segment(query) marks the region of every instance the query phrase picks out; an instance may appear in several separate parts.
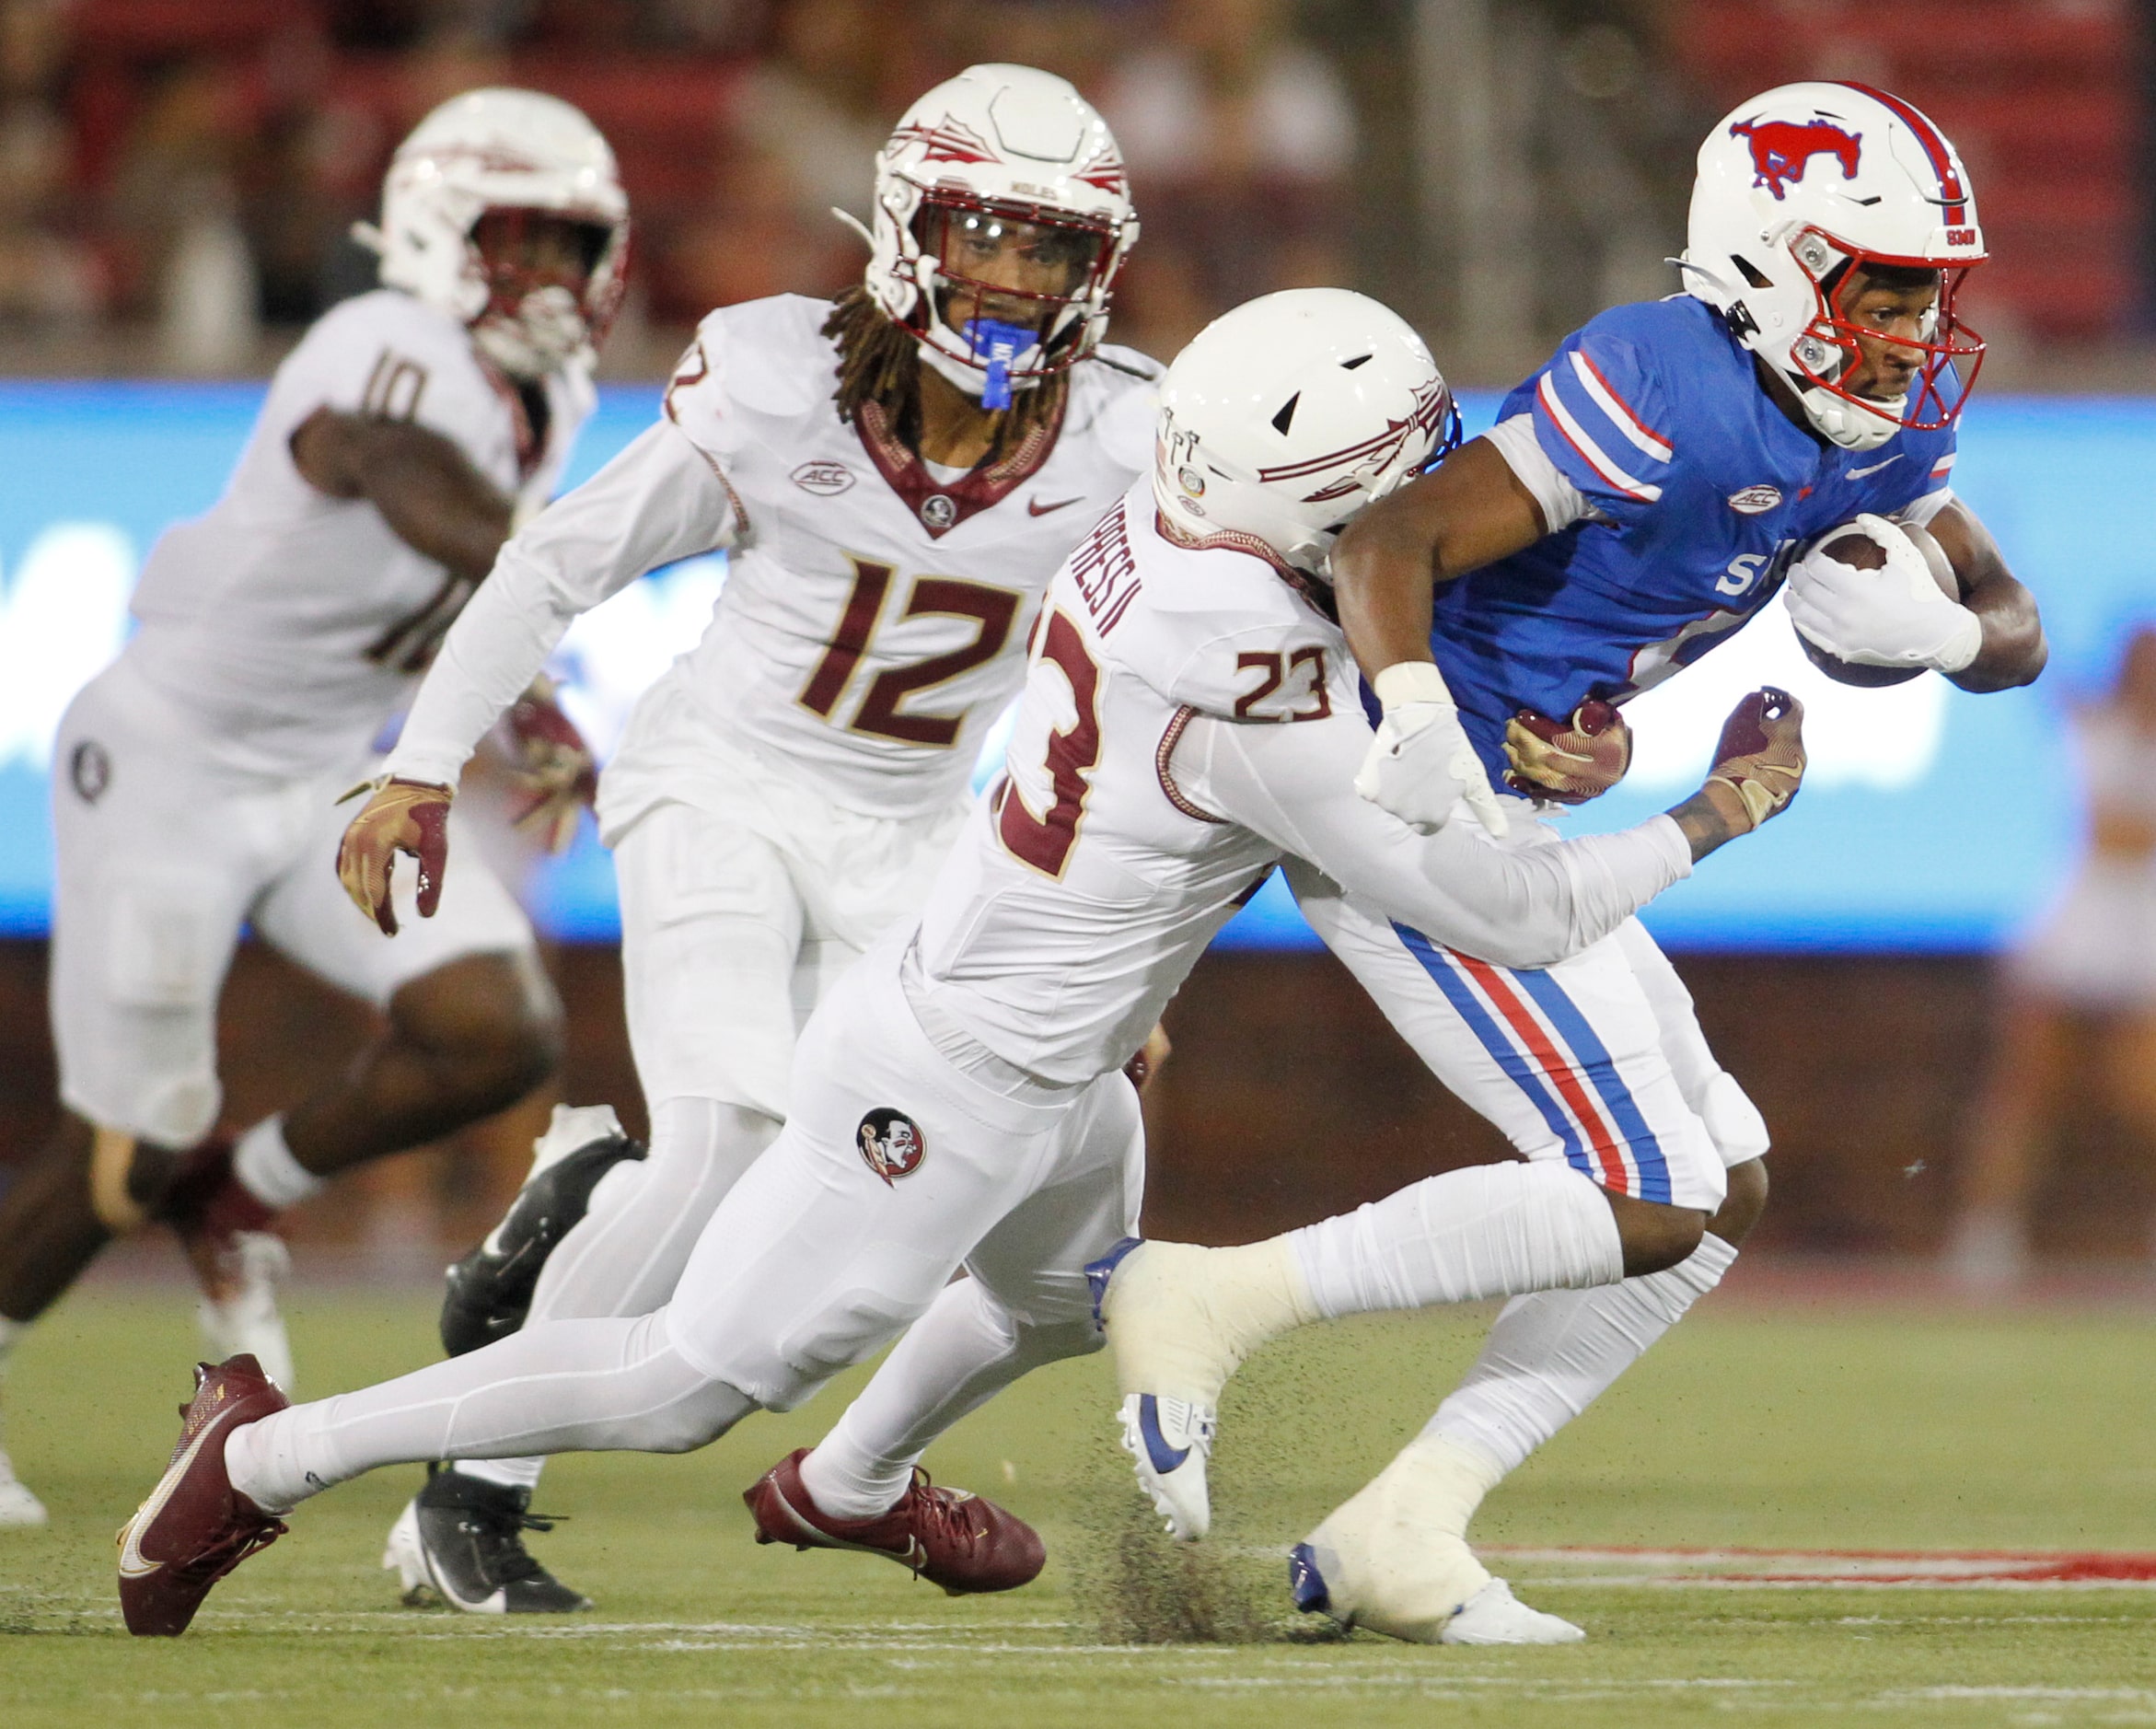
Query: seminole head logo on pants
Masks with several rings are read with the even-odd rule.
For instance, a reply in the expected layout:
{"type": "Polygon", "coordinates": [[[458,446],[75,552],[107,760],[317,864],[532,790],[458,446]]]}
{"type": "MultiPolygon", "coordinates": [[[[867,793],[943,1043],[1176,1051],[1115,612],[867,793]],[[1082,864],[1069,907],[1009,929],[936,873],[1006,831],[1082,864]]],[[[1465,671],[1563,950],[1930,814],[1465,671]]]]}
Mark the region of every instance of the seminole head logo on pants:
{"type": "Polygon", "coordinates": [[[857,1128],[857,1142],[864,1163],[887,1185],[917,1169],[925,1155],[925,1142],[916,1123],[909,1116],[890,1108],[879,1108],[867,1112],[857,1128]]]}

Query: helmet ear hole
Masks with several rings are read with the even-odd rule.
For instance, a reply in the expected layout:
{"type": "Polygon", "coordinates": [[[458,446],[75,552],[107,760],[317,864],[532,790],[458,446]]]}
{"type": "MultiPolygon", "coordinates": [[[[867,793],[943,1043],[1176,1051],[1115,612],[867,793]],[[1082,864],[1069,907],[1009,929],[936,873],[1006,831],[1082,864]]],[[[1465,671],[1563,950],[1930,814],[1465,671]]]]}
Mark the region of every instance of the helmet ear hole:
{"type": "Polygon", "coordinates": [[[1742,256],[1733,254],[1730,259],[1748,284],[1755,288],[1768,288],[1772,286],[1771,279],[1742,256]]]}

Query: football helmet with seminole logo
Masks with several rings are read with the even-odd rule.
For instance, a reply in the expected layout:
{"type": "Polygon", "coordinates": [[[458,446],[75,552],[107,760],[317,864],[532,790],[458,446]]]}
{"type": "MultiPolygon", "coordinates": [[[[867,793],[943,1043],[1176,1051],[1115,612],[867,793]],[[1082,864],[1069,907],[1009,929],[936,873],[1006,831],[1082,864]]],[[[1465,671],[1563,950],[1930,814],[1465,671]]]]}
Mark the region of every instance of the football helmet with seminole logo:
{"type": "Polygon", "coordinates": [[[535,378],[579,356],[587,361],[618,310],[625,283],[629,233],[628,204],[608,142],[578,109],[550,95],[512,88],[484,88],[458,95],[431,111],[396,151],[385,181],[381,225],[355,226],[354,235],[381,254],[381,282],[404,290],[469,326],[481,350],[513,377],[535,378]],[[542,262],[525,230],[545,218],[567,225],[567,254],[542,262]]]}
{"type": "Polygon", "coordinates": [[[1925,114],[1899,98],[1855,83],[1807,82],[1779,87],[1740,106],[1714,128],[1699,150],[1683,267],[1688,292],[1720,310],[1740,340],[1791,382],[1814,426],[1834,444],[1855,451],[1873,448],[1903,428],[1937,429],[1955,419],[1976,376],[1986,344],[1956,314],[1957,296],[1968,271],[1987,257],[1973,191],[1953,144],[1925,114]],[[1860,361],[1859,336],[1879,336],[1845,319],[1835,296],[1850,275],[1876,266],[1938,272],[1938,297],[1912,345],[1923,360],[1903,397],[1877,400],[1856,395],[1840,382],[1860,361]]]}
{"type": "Polygon", "coordinates": [[[1374,299],[1342,288],[1284,290],[1249,301],[1210,324],[1177,355],[1162,382],[1153,490],[1167,532],[1188,544],[1239,546],[1301,573],[1320,574],[1339,529],[1363,507],[1414,476],[1457,441],[1458,421],[1451,392],[1424,343],[1404,319],[1374,299]]]}
{"type": "Polygon", "coordinates": [[[1026,66],[991,64],[972,67],[926,92],[909,109],[876,160],[867,289],[887,317],[917,336],[926,364],[990,407],[1008,406],[1008,390],[1027,388],[1093,353],[1105,332],[1113,282],[1139,231],[1119,150],[1105,122],[1065,79],[1026,66]],[[988,253],[1009,238],[1017,241],[1028,264],[1026,287],[984,282],[967,275],[967,261],[988,253]]]}

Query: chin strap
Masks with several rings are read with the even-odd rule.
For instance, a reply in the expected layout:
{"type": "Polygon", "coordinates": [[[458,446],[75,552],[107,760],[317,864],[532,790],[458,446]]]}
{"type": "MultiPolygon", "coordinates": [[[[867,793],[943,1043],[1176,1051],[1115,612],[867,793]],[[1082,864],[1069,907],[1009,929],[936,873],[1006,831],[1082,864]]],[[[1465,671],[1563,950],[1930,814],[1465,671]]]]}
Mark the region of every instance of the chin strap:
{"type": "Polygon", "coordinates": [[[1898,414],[1907,400],[1907,395],[1873,408],[1812,383],[1791,377],[1791,384],[1814,425],[1837,447],[1860,453],[1879,447],[1904,429],[1898,414]]]}

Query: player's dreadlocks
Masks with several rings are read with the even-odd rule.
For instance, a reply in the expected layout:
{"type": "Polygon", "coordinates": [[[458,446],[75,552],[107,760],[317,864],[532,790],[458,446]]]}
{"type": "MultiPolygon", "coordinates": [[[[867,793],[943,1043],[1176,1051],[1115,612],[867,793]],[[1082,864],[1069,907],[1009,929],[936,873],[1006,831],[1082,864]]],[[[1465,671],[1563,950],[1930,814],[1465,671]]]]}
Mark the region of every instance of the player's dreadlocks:
{"type": "MultiPolygon", "coordinates": [[[[835,400],[840,419],[852,424],[864,401],[877,402],[893,432],[910,447],[917,447],[921,433],[919,345],[914,336],[878,308],[864,284],[854,284],[840,294],[821,332],[839,345],[840,359],[835,400]]],[[[1068,372],[1053,374],[1031,389],[1014,393],[1013,407],[1001,412],[983,466],[991,466],[1015,452],[1037,427],[1052,423],[1060,413],[1068,387],[1068,372]]]]}

